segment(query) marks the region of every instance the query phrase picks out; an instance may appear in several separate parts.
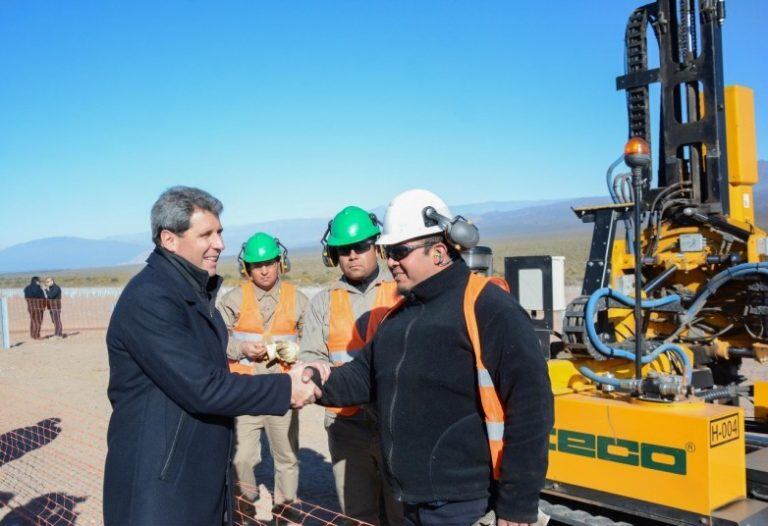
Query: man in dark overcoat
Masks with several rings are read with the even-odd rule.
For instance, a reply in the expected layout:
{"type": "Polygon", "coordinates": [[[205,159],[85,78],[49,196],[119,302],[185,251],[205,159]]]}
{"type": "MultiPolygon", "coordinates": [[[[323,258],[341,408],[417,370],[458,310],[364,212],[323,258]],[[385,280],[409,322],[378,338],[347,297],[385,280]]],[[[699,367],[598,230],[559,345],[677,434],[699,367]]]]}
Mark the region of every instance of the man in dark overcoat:
{"type": "Polygon", "coordinates": [[[28,312],[30,316],[30,335],[32,339],[40,339],[40,334],[46,302],[46,296],[40,284],[40,278],[36,276],[31,279],[30,284],[25,287],[23,292],[27,304],[28,312]]]}
{"type": "Polygon", "coordinates": [[[314,384],[301,381],[302,367],[297,367],[291,373],[253,376],[229,373],[226,356],[227,329],[215,306],[215,297],[222,280],[216,273],[217,261],[224,247],[219,219],[223,205],[204,190],[177,186],[163,193],[153,207],[151,217],[153,239],[156,246],[143,270],[127,284],[114,310],[107,333],[110,374],[108,394],[113,409],[108,432],[108,447],[104,484],[104,521],[107,526],[124,525],[219,525],[232,522],[231,485],[231,459],[233,447],[233,417],[240,415],[283,415],[291,408],[312,402],[319,393],[314,384]]]}
{"type": "Polygon", "coordinates": [[[54,327],[54,337],[59,338],[63,337],[63,328],[61,320],[62,294],[61,288],[55,281],[53,277],[48,277],[44,279],[45,288],[44,286],[45,294],[47,299],[46,306],[49,311],[54,327]]]}

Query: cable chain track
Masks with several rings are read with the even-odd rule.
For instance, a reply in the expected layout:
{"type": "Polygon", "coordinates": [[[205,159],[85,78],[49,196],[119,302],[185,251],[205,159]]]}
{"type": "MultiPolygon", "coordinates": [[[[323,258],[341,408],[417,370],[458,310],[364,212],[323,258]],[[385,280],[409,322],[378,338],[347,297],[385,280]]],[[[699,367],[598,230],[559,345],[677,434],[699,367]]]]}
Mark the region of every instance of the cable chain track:
{"type": "MultiPolygon", "coordinates": [[[[586,323],[588,323],[584,316],[589,296],[579,296],[569,303],[566,309],[563,319],[563,341],[567,350],[571,352],[574,356],[590,358],[599,361],[607,360],[608,358],[595,348],[589,339],[586,330],[586,323]]],[[[606,305],[605,300],[601,299],[598,304],[598,312],[606,310],[606,305]]]]}
{"type": "Polygon", "coordinates": [[[581,510],[573,510],[561,504],[552,504],[545,500],[540,499],[539,506],[542,511],[551,517],[551,519],[569,526],[633,526],[632,524],[622,521],[614,521],[606,517],[592,515],[585,511],[581,510]]]}
{"type": "MultiPolygon", "coordinates": [[[[646,9],[640,8],[633,12],[629,19],[626,29],[625,37],[626,55],[626,73],[644,71],[648,70],[647,38],[646,34],[648,15],[646,9]]],[[[627,89],[627,105],[629,125],[629,137],[642,137],[651,145],[649,91],[647,86],[627,89]]]]}

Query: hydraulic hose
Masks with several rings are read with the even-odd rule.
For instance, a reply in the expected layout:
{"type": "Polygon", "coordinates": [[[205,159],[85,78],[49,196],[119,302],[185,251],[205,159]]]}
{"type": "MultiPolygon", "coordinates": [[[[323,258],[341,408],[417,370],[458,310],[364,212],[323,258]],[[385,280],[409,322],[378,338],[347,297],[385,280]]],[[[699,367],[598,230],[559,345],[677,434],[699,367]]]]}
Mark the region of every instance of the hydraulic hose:
{"type": "MultiPolygon", "coordinates": [[[[615,176],[613,174],[615,170],[624,160],[624,156],[622,153],[616,160],[611,163],[606,172],[606,182],[610,196],[614,204],[625,203],[629,201],[624,194],[624,188],[626,176],[622,174],[615,176]]],[[[634,254],[634,245],[631,241],[631,219],[624,219],[626,244],[630,254],[634,254]]]]}
{"type": "MultiPolygon", "coordinates": [[[[616,357],[634,361],[636,354],[628,350],[611,347],[602,342],[596,332],[593,321],[596,307],[599,300],[604,297],[612,298],[627,306],[634,306],[635,299],[624,295],[607,287],[595,291],[590,297],[586,305],[584,317],[588,337],[593,346],[602,354],[608,357],[616,357]]],[[[641,357],[641,364],[648,364],[657,359],[662,353],[670,351],[678,355],[684,364],[684,372],[686,379],[690,384],[692,373],[692,365],[689,357],[682,348],[672,343],[664,343],[648,354],[641,357]]],[[[659,307],[680,301],[680,297],[676,295],[670,295],[663,298],[641,301],[641,307],[645,309],[659,307]]],[[[590,372],[602,380],[608,380],[591,371],[590,372]]]]}
{"type": "MultiPolygon", "coordinates": [[[[598,302],[604,297],[612,298],[629,307],[634,305],[634,298],[626,296],[608,287],[604,287],[595,291],[589,298],[586,305],[584,314],[586,331],[590,341],[597,350],[606,356],[611,357],[619,357],[634,360],[634,354],[630,351],[610,347],[600,340],[594,327],[593,320],[598,302]]],[[[645,309],[661,307],[679,301],[680,297],[677,295],[669,295],[663,298],[652,300],[645,300],[641,301],[641,307],[645,309]]]]}
{"type": "Polygon", "coordinates": [[[734,278],[752,274],[768,275],[768,262],[762,262],[758,263],[745,263],[734,266],[724,270],[716,275],[704,285],[704,289],[698,295],[690,307],[681,318],[681,326],[683,326],[695,317],[711,295],[715,293],[724,283],[734,278]]]}
{"type": "Polygon", "coordinates": [[[622,163],[624,159],[624,155],[622,154],[614,161],[611,164],[607,170],[606,175],[606,181],[608,188],[609,193],[612,199],[615,204],[620,202],[619,197],[613,187],[613,173],[617,166],[618,166],[622,163]]]}
{"type": "MultiPolygon", "coordinates": [[[[657,359],[662,353],[671,351],[678,355],[683,362],[684,366],[684,375],[688,384],[690,384],[692,379],[692,365],[690,359],[683,349],[671,343],[665,343],[658,347],[651,353],[642,357],[641,363],[645,364],[650,363],[657,359]]],[[[629,388],[636,385],[637,379],[626,379],[608,378],[598,374],[585,366],[581,366],[579,369],[584,376],[598,383],[602,383],[619,387],[629,388]]],[[[634,353],[623,351],[629,354],[628,360],[634,361],[634,353]]]]}
{"type": "Polygon", "coordinates": [[[695,394],[700,398],[706,401],[712,401],[722,399],[731,399],[739,395],[727,387],[721,387],[712,389],[702,392],[695,394]]]}
{"type": "Polygon", "coordinates": [[[622,379],[603,376],[594,372],[586,366],[580,366],[579,371],[586,377],[596,383],[610,385],[619,388],[631,390],[637,385],[638,381],[635,379],[622,379]]]}
{"type": "MultiPolygon", "coordinates": [[[[695,318],[710,296],[716,292],[721,286],[732,279],[749,275],[761,275],[768,276],[768,261],[757,263],[743,263],[721,271],[705,284],[704,288],[697,296],[693,303],[681,317],[681,324],[673,337],[691,320],[695,318]]],[[[612,298],[629,307],[635,306],[635,299],[605,287],[595,291],[590,297],[585,308],[585,326],[588,337],[593,346],[602,354],[608,357],[616,357],[634,361],[636,357],[634,352],[608,346],[598,336],[594,326],[594,315],[599,300],[605,297],[612,298]]],[[[641,364],[651,363],[663,353],[669,351],[673,352],[680,357],[684,365],[686,379],[690,383],[692,375],[692,365],[690,359],[683,349],[668,341],[641,358],[641,364]]],[[[611,378],[607,378],[594,372],[585,366],[581,366],[580,370],[584,376],[595,382],[623,388],[630,388],[634,385],[631,380],[611,378]]],[[[641,301],[641,308],[645,309],[659,307],[680,301],[680,296],[672,294],[660,299],[641,301]]],[[[704,395],[705,399],[719,397],[726,394],[717,390],[704,395]]]]}
{"type": "MultiPolygon", "coordinates": [[[[761,275],[768,276],[768,261],[758,263],[743,263],[724,270],[709,280],[686,312],[682,315],[680,328],[675,332],[675,336],[683,326],[696,316],[711,295],[715,293],[721,286],[732,279],[749,275],[761,275]]],[[[607,287],[596,290],[590,297],[585,308],[585,326],[590,342],[602,354],[608,357],[617,357],[635,361],[635,354],[630,351],[611,347],[602,342],[596,332],[593,320],[598,301],[604,297],[612,298],[627,306],[634,306],[634,299],[624,295],[607,287]]],[[[646,364],[652,362],[663,352],[671,351],[678,355],[684,363],[686,380],[690,383],[692,372],[692,366],[688,355],[678,346],[668,341],[641,358],[641,363],[646,364]]],[[[597,382],[622,387],[626,387],[626,381],[603,377],[585,367],[582,373],[587,377],[597,382]]],[[[680,300],[679,295],[670,295],[659,299],[641,301],[641,307],[645,309],[658,307],[670,304],[680,300]]],[[[719,395],[719,392],[708,393],[707,398],[719,395]]]]}

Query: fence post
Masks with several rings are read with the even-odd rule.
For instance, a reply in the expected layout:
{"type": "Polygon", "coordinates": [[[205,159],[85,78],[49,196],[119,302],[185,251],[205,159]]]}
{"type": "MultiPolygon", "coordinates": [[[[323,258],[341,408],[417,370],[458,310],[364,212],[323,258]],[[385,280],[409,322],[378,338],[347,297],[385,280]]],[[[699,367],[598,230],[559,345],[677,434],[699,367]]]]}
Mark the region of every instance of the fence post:
{"type": "Polygon", "coordinates": [[[0,297],[0,349],[7,349],[11,347],[8,313],[8,302],[6,297],[0,297]]]}

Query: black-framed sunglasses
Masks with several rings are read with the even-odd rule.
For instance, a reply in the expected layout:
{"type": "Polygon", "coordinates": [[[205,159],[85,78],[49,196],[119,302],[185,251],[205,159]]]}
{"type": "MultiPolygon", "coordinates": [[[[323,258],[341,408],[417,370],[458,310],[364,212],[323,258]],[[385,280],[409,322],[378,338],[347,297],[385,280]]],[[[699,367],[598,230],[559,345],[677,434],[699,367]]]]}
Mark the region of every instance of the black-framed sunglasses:
{"type": "Polygon", "coordinates": [[[340,256],[349,256],[353,250],[357,254],[365,253],[373,247],[375,240],[371,238],[350,245],[346,245],[335,247],[335,249],[340,256]]]}
{"type": "Polygon", "coordinates": [[[396,261],[400,261],[404,259],[412,252],[417,249],[431,246],[435,243],[422,243],[417,245],[409,245],[405,244],[385,246],[381,250],[383,257],[388,259],[390,258],[396,261]]]}

